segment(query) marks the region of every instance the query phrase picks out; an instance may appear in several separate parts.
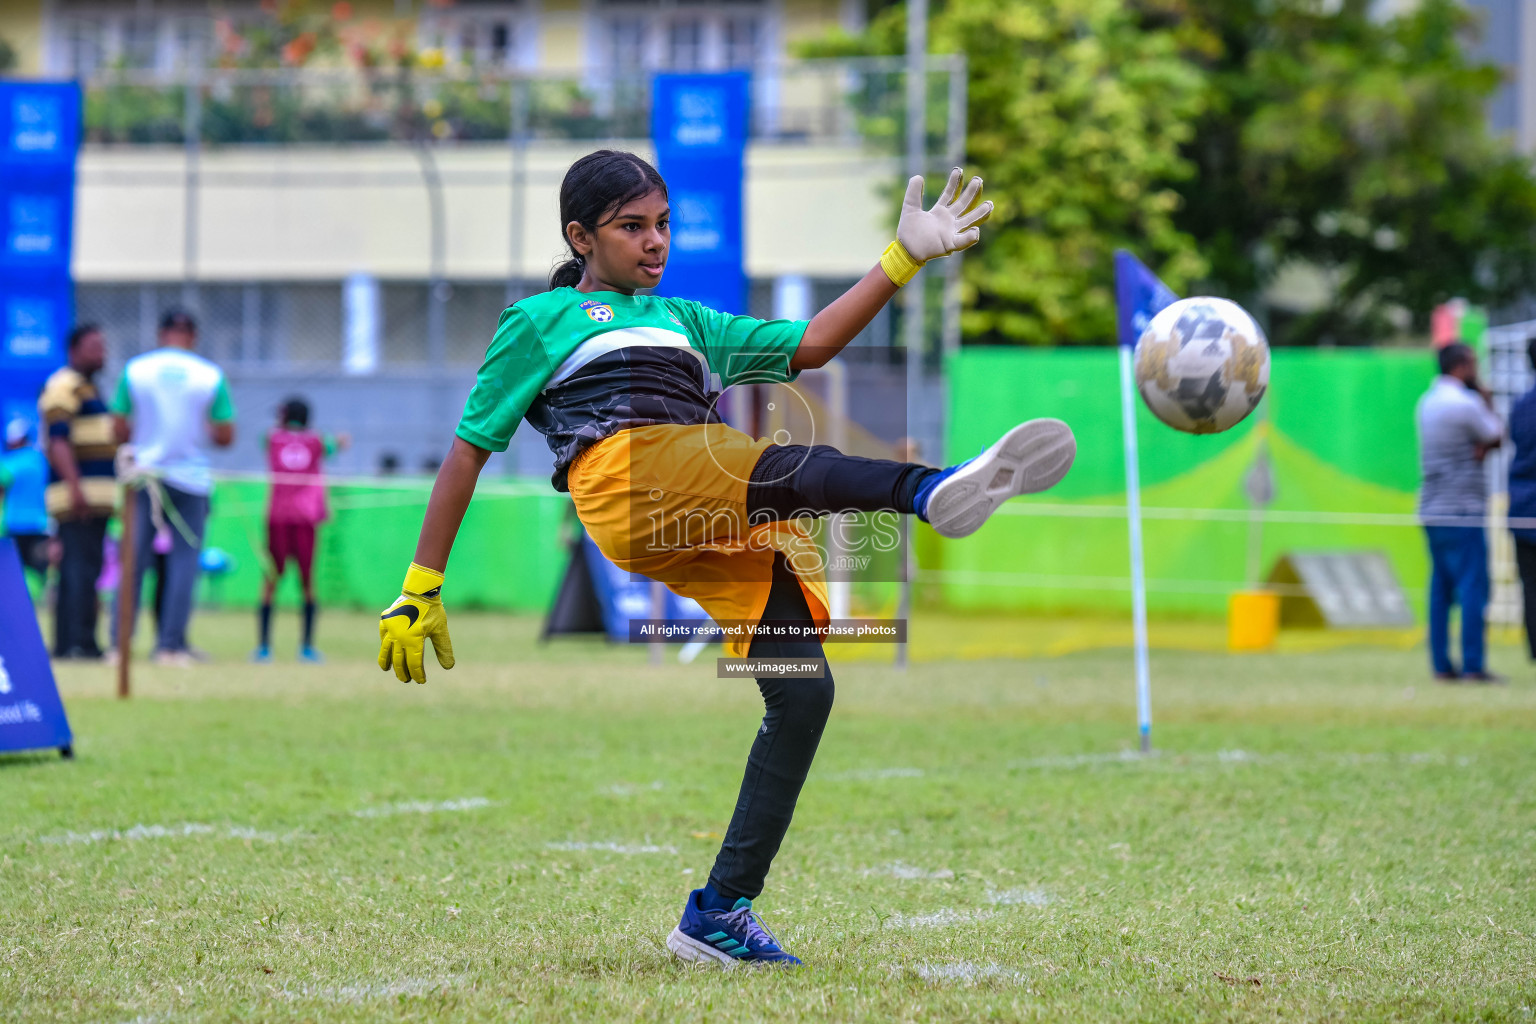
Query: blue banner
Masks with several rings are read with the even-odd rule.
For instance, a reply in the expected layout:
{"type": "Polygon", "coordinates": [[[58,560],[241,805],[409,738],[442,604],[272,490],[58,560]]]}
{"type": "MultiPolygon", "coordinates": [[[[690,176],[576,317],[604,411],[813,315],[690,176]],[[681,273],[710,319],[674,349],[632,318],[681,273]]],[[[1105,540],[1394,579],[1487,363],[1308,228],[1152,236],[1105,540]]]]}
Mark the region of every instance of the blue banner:
{"type": "Polygon", "coordinates": [[[717,74],[665,74],[654,77],[651,127],[658,169],[668,183],[671,211],[671,247],[666,272],[655,293],[693,299],[711,308],[735,314],[746,313],[743,232],[744,153],[748,129],[750,77],[744,72],[717,74]]]}
{"type": "Polygon", "coordinates": [[[0,630],[0,751],[57,748],[67,753],[72,745],[72,734],[58,693],[14,541],[0,536],[0,621],[5,624],[0,630]]]}
{"type": "Polygon", "coordinates": [[[1176,294],[1132,254],[1124,250],[1117,250],[1114,259],[1119,345],[1134,348],[1140,336],[1157,313],[1179,299],[1176,294]]]}
{"type": "MultiPolygon", "coordinates": [[[[611,642],[628,642],[631,637],[630,619],[653,619],[651,603],[652,582],[647,578],[624,571],[607,559],[590,537],[583,536],[582,550],[590,578],[600,606],[605,632],[611,642]]],[[[667,588],[661,617],[672,622],[697,621],[702,629],[711,622],[702,607],[694,600],[681,597],[667,588]]]]}
{"type": "Polygon", "coordinates": [[[65,361],[65,340],[74,317],[71,269],[76,157],[80,141],[80,91],[76,83],[0,81],[0,407],[8,417],[35,405],[43,379],[65,361]]]}
{"type": "Polygon", "coordinates": [[[76,82],[56,83],[14,81],[0,81],[0,164],[19,164],[31,167],[49,163],[65,170],[72,176],[80,137],[80,91],[76,82]]]}
{"type": "Polygon", "coordinates": [[[65,356],[65,340],[73,318],[73,288],[67,274],[0,272],[0,367],[9,375],[11,371],[40,370],[50,372],[63,363],[65,356]]]}

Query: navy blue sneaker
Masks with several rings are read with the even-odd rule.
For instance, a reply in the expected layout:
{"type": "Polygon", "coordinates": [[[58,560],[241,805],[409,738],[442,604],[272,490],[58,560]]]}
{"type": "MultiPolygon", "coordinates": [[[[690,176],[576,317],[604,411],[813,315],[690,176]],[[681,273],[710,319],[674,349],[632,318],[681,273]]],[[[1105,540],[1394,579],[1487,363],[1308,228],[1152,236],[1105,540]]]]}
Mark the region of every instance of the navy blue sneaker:
{"type": "Polygon", "coordinates": [[[1075,459],[1076,441],[1068,425],[1057,419],[1034,419],[1016,426],[980,455],[923,479],[914,498],[915,513],[943,536],[957,538],[974,533],[1005,500],[1018,495],[1042,492],[1062,480],[1075,459]]]}
{"type": "Polygon", "coordinates": [[[703,890],[694,890],[689,896],[680,923],[667,939],[667,947],[680,959],[692,962],[715,962],[726,968],[733,968],[739,964],[799,966],[802,961],[783,950],[752,909],[751,901],[745,897],[739,898],[731,910],[707,910],[702,907],[700,897],[703,890]]]}

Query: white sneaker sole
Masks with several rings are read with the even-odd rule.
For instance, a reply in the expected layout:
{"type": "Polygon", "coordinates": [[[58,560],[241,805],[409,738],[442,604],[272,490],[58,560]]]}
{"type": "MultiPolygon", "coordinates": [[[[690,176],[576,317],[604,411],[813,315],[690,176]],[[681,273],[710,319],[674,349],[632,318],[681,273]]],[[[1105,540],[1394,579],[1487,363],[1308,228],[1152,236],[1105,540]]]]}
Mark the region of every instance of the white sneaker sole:
{"type": "Polygon", "coordinates": [[[974,533],[1003,502],[1015,496],[1045,491],[1060,481],[1070,469],[1076,454],[1075,438],[1066,422],[1054,419],[1032,419],[1012,429],[976,459],[936,486],[929,498],[926,515],[931,526],[944,537],[957,538],[974,533]]]}
{"type": "Polygon", "coordinates": [[[735,958],[709,945],[694,939],[681,932],[680,928],[675,928],[666,941],[667,948],[680,959],[687,962],[713,962],[725,969],[734,969],[741,963],[735,958]]]}

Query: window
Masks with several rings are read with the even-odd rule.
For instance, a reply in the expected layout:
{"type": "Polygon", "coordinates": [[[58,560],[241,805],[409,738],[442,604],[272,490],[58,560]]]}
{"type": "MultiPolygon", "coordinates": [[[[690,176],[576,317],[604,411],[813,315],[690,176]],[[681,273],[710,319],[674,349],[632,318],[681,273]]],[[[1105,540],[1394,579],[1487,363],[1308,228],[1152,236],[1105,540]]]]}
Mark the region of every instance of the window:
{"type": "Polygon", "coordinates": [[[170,72],[206,66],[212,55],[213,17],[186,3],[178,6],[141,0],[134,4],[117,5],[76,3],[65,0],[54,0],[60,12],[46,23],[49,41],[47,67],[53,73],[85,78],[110,69],[170,72]]]}
{"type": "Polygon", "coordinates": [[[700,71],[753,68],[768,62],[768,15],[762,0],[677,0],[647,3],[636,0],[597,0],[602,13],[598,37],[602,42],[593,55],[597,62],[620,71],[651,70],[700,71]]]}
{"type": "Polygon", "coordinates": [[[759,63],[763,56],[760,52],[761,36],[759,19],[754,16],[738,16],[726,17],[724,25],[725,66],[729,69],[751,68],[759,63]]]}
{"type": "Polygon", "coordinates": [[[614,70],[621,73],[638,71],[645,66],[645,23],[639,19],[621,18],[609,22],[608,28],[610,61],[614,70]]]}
{"type": "Polygon", "coordinates": [[[461,0],[447,10],[434,11],[429,4],[429,13],[424,15],[420,31],[423,44],[441,48],[449,62],[460,62],[479,68],[512,68],[522,63],[519,49],[531,30],[522,23],[526,15],[522,4],[515,2],[476,2],[461,0]]]}
{"type": "Polygon", "coordinates": [[[702,21],[698,17],[674,20],[668,27],[666,67],[678,71],[695,71],[704,68],[704,33],[702,21]]]}
{"type": "Polygon", "coordinates": [[[131,70],[149,70],[157,67],[158,45],[162,21],[152,16],[132,16],[121,19],[119,52],[118,61],[124,67],[131,70]]]}
{"type": "Polygon", "coordinates": [[[100,19],[88,18],[71,18],[64,22],[62,32],[64,72],[79,77],[88,77],[101,69],[106,62],[104,31],[105,27],[100,19]]]}
{"type": "Polygon", "coordinates": [[[173,50],[172,63],[177,70],[200,68],[209,65],[212,51],[212,22],[208,17],[185,16],[175,19],[172,30],[173,50]]]}
{"type": "Polygon", "coordinates": [[[481,18],[462,19],[459,26],[459,59],[476,67],[508,67],[516,64],[515,32],[516,28],[510,17],[481,18]]]}

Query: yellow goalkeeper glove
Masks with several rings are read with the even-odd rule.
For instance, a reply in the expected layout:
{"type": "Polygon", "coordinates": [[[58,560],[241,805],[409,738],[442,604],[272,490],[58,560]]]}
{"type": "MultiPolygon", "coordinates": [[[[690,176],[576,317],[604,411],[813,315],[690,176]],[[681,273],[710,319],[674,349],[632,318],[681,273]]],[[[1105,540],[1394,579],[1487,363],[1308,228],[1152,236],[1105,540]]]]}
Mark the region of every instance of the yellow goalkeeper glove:
{"type": "Polygon", "coordinates": [[[413,563],[408,570],[399,599],[380,615],[379,630],[381,644],[378,661],[381,670],[387,671],[392,667],[400,682],[426,683],[424,662],[425,644],[430,640],[439,663],[444,670],[451,669],[455,662],[444,609],[440,597],[443,574],[413,563]]]}
{"type": "Polygon", "coordinates": [[[957,167],[952,170],[946,185],[934,206],[926,211],[922,208],[924,181],[920,174],[909,179],[897,230],[897,237],[882,254],[880,262],[892,282],[899,286],[909,283],[926,262],[963,250],[975,244],[980,239],[980,225],[988,219],[993,211],[993,202],[981,200],[983,181],[975,176],[961,189],[962,169],[957,167]]]}

